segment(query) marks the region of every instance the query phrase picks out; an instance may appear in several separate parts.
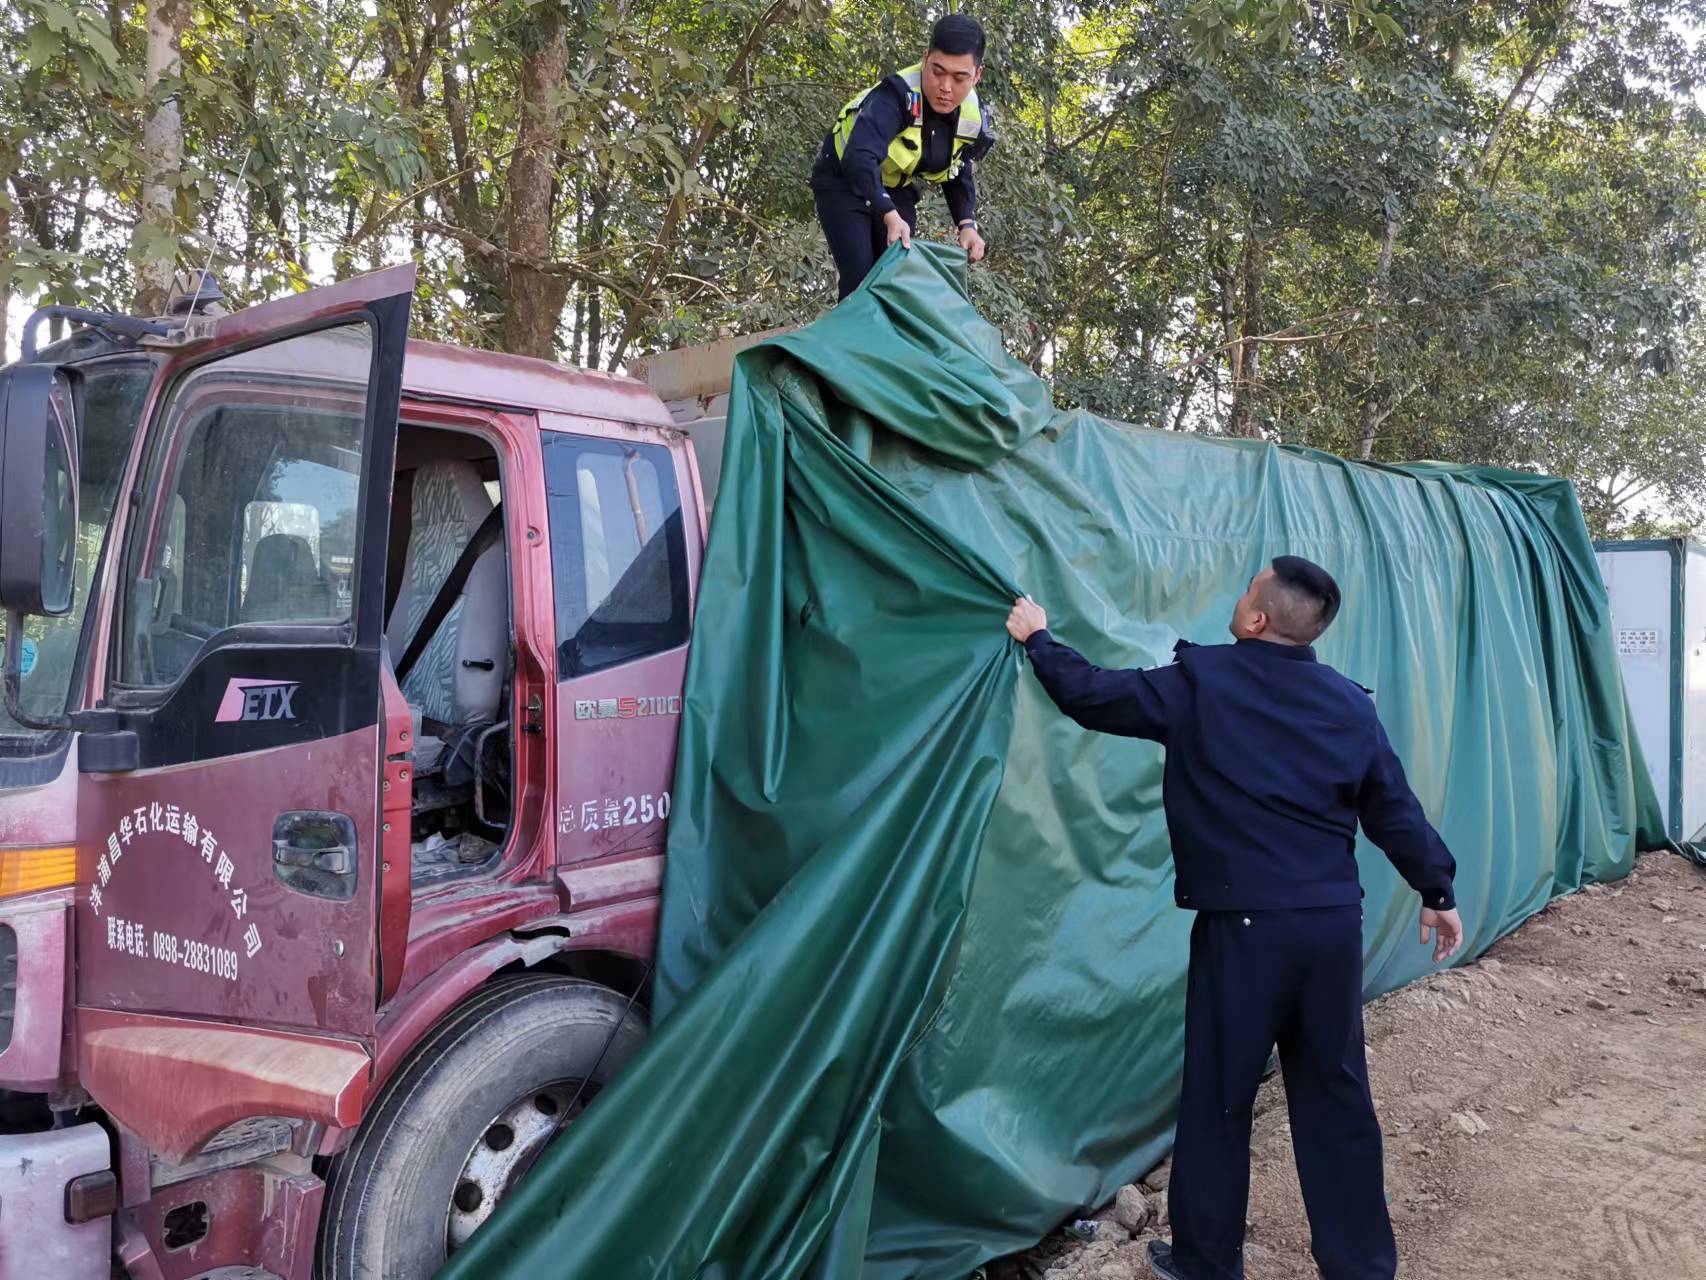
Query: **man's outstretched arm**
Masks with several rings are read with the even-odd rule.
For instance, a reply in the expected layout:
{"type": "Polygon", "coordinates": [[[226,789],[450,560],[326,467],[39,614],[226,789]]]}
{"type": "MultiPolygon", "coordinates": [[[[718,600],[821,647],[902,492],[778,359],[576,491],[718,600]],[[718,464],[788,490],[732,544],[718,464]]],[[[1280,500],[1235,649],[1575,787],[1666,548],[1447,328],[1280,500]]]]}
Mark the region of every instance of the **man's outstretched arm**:
{"type": "Polygon", "coordinates": [[[1023,597],[1016,602],[1006,624],[1010,633],[1024,645],[1039,681],[1060,710],[1088,730],[1166,742],[1169,698],[1180,676],[1176,667],[1151,670],[1107,670],[1094,666],[1077,651],[1055,640],[1048,632],[1046,614],[1035,602],[1023,597]]]}

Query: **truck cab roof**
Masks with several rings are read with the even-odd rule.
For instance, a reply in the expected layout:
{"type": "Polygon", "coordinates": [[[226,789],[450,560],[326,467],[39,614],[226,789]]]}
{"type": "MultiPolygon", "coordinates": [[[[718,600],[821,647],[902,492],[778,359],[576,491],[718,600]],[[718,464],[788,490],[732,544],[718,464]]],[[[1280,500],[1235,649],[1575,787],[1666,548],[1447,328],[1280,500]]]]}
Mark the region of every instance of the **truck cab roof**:
{"type": "Polygon", "coordinates": [[[405,396],[502,404],[524,409],[552,411],[658,427],[674,426],[670,413],[645,382],[620,375],[562,365],[540,359],[411,339],[406,348],[403,382],[405,396]]]}
{"type": "MultiPolygon", "coordinates": [[[[407,344],[403,378],[405,395],[417,398],[451,400],[566,413],[643,425],[666,427],[674,425],[670,412],[645,382],[627,376],[573,367],[540,359],[413,339],[407,344]]],[[[136,343],[92,329],[82,329],[42,350],[37,359],[68,363],[141,350],[136,343]]]]}

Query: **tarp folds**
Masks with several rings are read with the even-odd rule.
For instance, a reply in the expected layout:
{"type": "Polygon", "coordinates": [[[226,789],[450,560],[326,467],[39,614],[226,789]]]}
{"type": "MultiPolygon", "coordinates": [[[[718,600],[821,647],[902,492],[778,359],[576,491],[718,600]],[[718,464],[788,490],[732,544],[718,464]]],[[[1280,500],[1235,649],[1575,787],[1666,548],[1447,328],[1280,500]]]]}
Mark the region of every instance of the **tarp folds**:
{"type": "MultiPolygon", "coordinates": [[[[923,243],[890,253],[858,292],[823,320],[738,358],[719,501],[704,569],[683,718],[658,965],[658,1027],[650,1043],[448,1268],[452,1277],[959,1278],[986,1259],[1029,1245],[1073,1211],[1097,1205],[1167,1151],[1181,1052],[1188,915],[1173,908],[1159,746],[1087,733],[1054,712],[1001,626],[1020,588],[1047,606],[1054,632],[1107,667],[1164,663],[1178,637],[1215,644],[1249,576],[1280,552],[1319,560],[1344,584],[1345,608],[1320,646],[1323,658],[1371,689],[1415,788],[1459,860],[1458,895],[1474,955],[1560,893],[1626,874],[1636,849],[1663,842],[1656,800],[1631,742],[1604,596],[1579,510],[1565,481],[1485,470],[1374,467],[1268,445],[1138,428],[1051,409],[1045,385],[1012,359],[966,300],[960,254],[923,243]]],[[[1418,902],[1374,849],[1364,848],[1366,991],[1372,998],[1429,970],[1414,927],[1418,902]]]]}

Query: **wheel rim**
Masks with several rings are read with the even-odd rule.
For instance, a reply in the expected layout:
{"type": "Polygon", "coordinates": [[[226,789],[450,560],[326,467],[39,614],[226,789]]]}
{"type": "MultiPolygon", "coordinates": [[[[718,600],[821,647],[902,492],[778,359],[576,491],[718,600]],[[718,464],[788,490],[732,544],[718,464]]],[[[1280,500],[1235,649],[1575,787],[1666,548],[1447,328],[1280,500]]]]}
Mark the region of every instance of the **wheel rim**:
{"type": "Polygon", "coordinates": [[[462,1167],[451,1194],[447,1218],[446,1246],[453,1253],[491,1216],[496,1207],[555,1132],[565,1108],[573,1106],[569,1119],[580,1113],[598,1090],[595,1084],[571,1080],[554,1082],[529,1091],[510,1103],[485,1125],[462,1167]]]}

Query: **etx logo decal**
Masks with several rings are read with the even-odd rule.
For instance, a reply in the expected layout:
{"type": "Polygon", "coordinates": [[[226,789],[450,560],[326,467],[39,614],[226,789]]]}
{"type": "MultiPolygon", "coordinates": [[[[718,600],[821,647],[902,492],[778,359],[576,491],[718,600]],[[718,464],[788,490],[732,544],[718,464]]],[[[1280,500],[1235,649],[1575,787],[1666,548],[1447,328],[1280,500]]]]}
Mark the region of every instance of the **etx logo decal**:
{"type": "Polygon", "coordinates": [[[215,722],[295,720],[295,716],[292,700],[301,683],[234,678],[229,681],[215,717],[215,722]]]}

